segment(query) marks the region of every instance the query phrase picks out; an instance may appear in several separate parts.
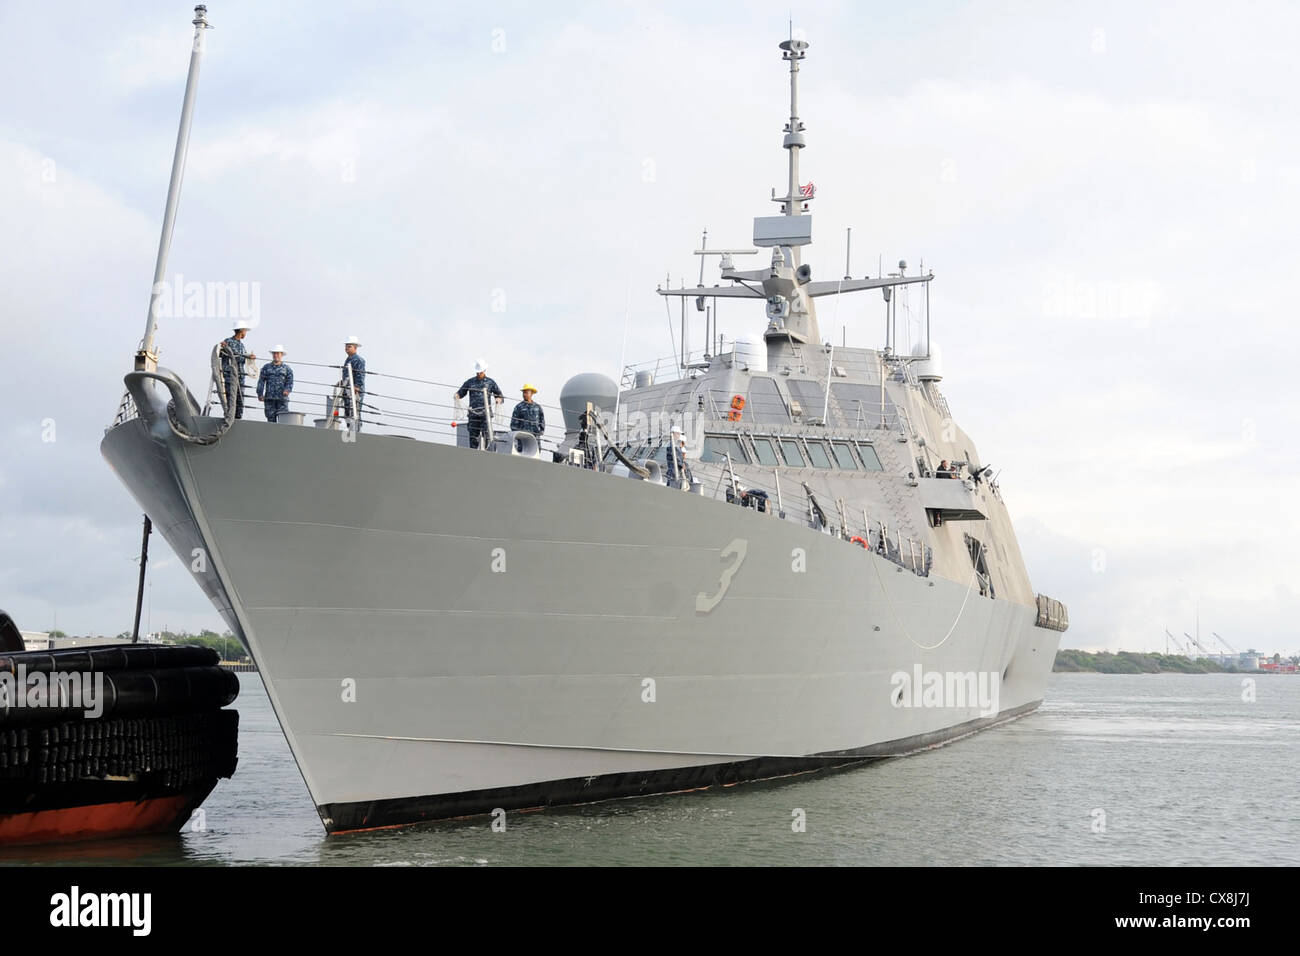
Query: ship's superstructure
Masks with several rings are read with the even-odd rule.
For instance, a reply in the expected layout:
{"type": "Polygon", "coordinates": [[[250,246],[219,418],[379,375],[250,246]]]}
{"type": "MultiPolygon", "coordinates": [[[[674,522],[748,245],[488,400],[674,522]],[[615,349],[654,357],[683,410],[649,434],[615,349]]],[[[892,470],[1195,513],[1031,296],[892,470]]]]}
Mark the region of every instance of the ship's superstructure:
{"type": "Polygon", "coordinates": [[[326,828],[334,831],[695,787],[850,764],[943,742],[1027,712],[1039,704],[1065,622],[1064,608],[1032,590],[1001,493],[973,442],[955,423],[938,388],[942,370],[928,337],[904,355],[894,345],[897,301],[911,290],[927,301],[931,273],[815,281],[801,254],[811,241],[813,186],[799,184],[799,152],[807,145],[797,99],[798,70],[808,44],[792,39],[780,44],[791,75],[788,183],[779,214],[754,220],[753,248],[700,250],[720,257],[721,284],[659,291],[683,309],[683,346],[667,367],[631,366],[620,384],[596,374],[576,375],[563,390],[564,440],[557,442],[496,428],[490,453],[437,441],[413,441],[328,414],[314,428],[234,419],[228,395],[225,415],[207,414],[179,378],[152,361],[150,330],[117,420],[104,439],[103,453],[252,655],[326,828]],[[879,350],[831,346],[820,339],[815,302],[823,296],[874,289],[883,290],[889,341],[879,350]],[[687,349],[685,309],[714,316],[722,298],[762,302],[767,321],[762,335],[723,344],[711,325],[702,354],[687,349]],[[689,475],[675,462],[668,454],[679,432],[689,475]],[[738,270],[737,257],[770,256],[758,269],[738,270]]]}

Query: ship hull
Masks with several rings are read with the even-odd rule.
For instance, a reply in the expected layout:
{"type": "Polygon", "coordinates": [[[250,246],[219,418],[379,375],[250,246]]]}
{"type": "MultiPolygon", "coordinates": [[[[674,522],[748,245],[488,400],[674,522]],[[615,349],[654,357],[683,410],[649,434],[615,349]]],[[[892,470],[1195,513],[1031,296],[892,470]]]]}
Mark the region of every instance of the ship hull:
{"type": "Polygon", "coordinates": [[[336,831],[733,783],[852,764],[937,744],[1025,713],[1041,701],[1060,635],[1035,626],[1035,608],[979,596],[970,582],[919,576],[849,543],[791,522],[647,483],[545,462],[363,433],[352,443],[335,431],[241,421],[213,445],[186,444],[140,418],[111,429],[102,451],[253,657],[326,829],[336,831]],[[962,677],[987,679],[997,691],[976,701],[973,678],[962,692],[962,677]],[[931,674],[958,694],[922,695],[931,674]]]}
{"type": "Polygon", "coordinates": [[[483,815],[502,810],[536,810],[548,807],[581,805],[616,799],[687,792],[750,782],[776,780],[853,768],[893,756],[902,756],[952,741],[1033,712],[1042,701],[1035,701],[988,718],[979,719],[906,739],[888,741],[840,753],[815,755],[801,758],[767,757],[731,762],[587,776],[481,790],[324,805],[318,809],[330,832],[342,833],[483,815]]]}
{"type": "Polygon", "coordinates": [[[49,844],[176,832],[186,823],[215,787],[218,780],[214,778],[176,792],[131,781],[109,782],[90,781],[79,787],[44,788],[28,795],[21,808],[0,810],[0,846],[49,844]]]}

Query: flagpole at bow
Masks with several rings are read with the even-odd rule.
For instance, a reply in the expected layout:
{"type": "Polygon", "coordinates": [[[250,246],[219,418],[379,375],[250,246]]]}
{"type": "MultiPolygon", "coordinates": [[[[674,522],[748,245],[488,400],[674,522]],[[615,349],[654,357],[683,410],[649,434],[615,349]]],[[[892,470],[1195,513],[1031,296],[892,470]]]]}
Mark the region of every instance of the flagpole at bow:
{"type": "Polygon", "coordinates": [[[155,371],[157,367],[157,356],[155,348],[157,302],[163,291],[163,283],[183,176],[200,64],[203,51],[205,30],[212,28],[206,19],[206,5],[197,5],[194,10],[195,32],[168,192],[144,336],[135,358],[135,371],[155,371]]]}

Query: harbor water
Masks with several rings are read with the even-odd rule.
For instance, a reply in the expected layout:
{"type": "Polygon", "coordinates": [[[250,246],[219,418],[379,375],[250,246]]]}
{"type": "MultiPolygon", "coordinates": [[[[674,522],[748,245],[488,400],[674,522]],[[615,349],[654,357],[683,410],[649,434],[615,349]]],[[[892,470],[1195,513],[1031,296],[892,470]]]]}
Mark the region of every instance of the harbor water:
{"type": "Polygon", "coordinates": [[[257,864],[332,865],[1257,865],[1300,865],[1300,808],[1293,787],[1300,774],[1300,678],[1262,675],[1107,675],[1051,674],[1046,701],[1035,714],[945,746],[851,770],[711,790],[504,816],[504,829],[487,818],[326,837],[257,674],[241,674],[239,765],[233,780],[222,780],[190,827],[179,835],[3,851],[0,864],[193,865],[257,864]]]}

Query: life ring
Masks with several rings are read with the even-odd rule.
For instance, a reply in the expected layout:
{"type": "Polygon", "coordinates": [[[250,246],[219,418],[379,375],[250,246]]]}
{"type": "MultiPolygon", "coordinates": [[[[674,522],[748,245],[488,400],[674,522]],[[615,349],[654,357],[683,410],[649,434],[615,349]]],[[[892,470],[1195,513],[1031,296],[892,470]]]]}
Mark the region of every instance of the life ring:
{"type": "Polygon", "coordinates": [[[863,537],[854,535],[849,539],[851,543],[856,543],[865,549],[870,550],[869,544],[863,537]]]}

